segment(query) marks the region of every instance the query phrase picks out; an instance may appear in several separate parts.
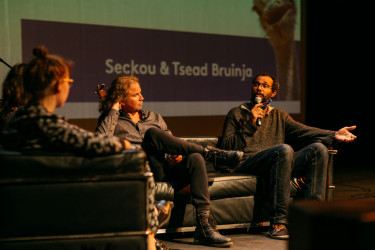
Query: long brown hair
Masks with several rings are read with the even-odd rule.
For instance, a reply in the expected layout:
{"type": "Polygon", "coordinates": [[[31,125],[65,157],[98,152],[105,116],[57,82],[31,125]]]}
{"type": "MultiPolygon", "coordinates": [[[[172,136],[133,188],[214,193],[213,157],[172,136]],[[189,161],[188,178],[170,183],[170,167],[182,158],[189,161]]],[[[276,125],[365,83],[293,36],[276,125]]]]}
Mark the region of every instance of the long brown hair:
{"type": "Polygon", "coordinates": [[[20,63],[22,64],[15,64],[12,68],[8,73],[3,83],[3,87],[2,98],[0,101],[0,110],[7,108],[15,110],[20,106],[26,103],[26,100],[24,94],[23,79],[22,75],[26,64],[20,63]]]}
{"type": "Polygon", "coordinates": [[[139,79],[136,77],[132,75],[128,76],[119,76],[114,79],[111,84],[106,93],[105,98],[102,102],[101,100],[99,111],[102,113],[103,112],[109,112],[114,104],[123,100],[126,100],[130,87],[133,83],[139,83],[139,79]]]}

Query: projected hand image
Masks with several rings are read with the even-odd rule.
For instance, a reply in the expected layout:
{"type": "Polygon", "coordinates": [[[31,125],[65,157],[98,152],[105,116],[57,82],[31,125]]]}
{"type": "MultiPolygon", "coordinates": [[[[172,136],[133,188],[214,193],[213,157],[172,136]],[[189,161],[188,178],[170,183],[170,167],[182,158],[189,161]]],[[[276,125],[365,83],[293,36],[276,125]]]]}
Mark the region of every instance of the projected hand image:
{"type": "Polygon", "coordinates": [[[280,99],[285,100],[298,100],[299,96],[299,89],[298,87],[299,77],[296,71],[296,60],[294,34],[296,22],[297,10],[294,0],[254,0],[253,10],[259,15],[261,26],[268,36],[275,53],[277,73],[279,81],[283,84],[284,88],[280,90],[278,94],[280,99]]]}

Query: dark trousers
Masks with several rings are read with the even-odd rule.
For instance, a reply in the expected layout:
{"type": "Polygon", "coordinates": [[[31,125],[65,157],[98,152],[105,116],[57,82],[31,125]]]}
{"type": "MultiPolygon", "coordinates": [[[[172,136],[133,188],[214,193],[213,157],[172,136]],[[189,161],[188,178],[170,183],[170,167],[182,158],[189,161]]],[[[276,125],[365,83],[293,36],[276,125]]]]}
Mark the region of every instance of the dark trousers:
{"type": "Polygon", "coordinates": [[[158,128],[149,128],[146,132],[141,146],[146,153],[152,170],[154,174],[155,181],[166,181],[177,182],[177,187],[183,187],[190,184],[190,189],[193,205],[197,208],[197,213],[209,209],[210,201],[208,189],[208,181],[205,161],[202,155],[204,148],[198,144],[190,143],[174,136],[158,128]],[[182,155],[183,159],[177,166],[170,167],[165,164],[165,154],[178,155],[182,155]]]}
{"type": "Polygon", "coordinates": [[[269,189],[271,209],[270,218],[271,223],[278,223],[287,224],[287,213],[290,196],[290,179],[296,177],[306,177],[305,198],[322,200],[325,199],[326,181],[326,175],[328,163],[328,150],[322,143],[313,143],[295,153],[290,145],[284,144],[278,145],[269,149],[262,151],[247,159],[236,169],[236,172],[247,173],[262,177],[269,182],[269,189]]]}

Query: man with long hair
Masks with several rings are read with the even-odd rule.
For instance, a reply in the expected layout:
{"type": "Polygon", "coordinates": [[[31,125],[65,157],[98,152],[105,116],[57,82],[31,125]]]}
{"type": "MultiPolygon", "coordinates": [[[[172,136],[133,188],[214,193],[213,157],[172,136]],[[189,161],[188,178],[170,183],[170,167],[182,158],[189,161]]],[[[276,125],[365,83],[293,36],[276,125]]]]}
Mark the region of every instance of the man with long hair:
{"type": "Polygon", "coordinates": [[[130,141],[132,145],[136,145],[141,148],[146,152],[156,181],[172,181],[178,184],[177,189],[182,188],[190,184],[190,189],[192,198],[192,202],[196,209],[196,215],[197,226],[194,236],[194,242],[214,246],[232,246],[232,240],[220,234],[216,229],[216,224],[210,213],[210,201],[208,187],[208,181],[206,169],[205,160],[211,159],[215,157],[218,161],[222,160],[229,164],[237,165],[242,157],[243,152],[231,151],[225,151],[210,147],[205,148],[199,145],[185,141],[172,135],[161,115],[155,112],[142,109],[144,98],[141,93],[141,89],[138,78],[131,76],[119,76],[113,80],[104,99],[101,103],[100,110],[102,113],[98,120],[97,133],[111,135],[115,135],[122,139],[130,141]]]}

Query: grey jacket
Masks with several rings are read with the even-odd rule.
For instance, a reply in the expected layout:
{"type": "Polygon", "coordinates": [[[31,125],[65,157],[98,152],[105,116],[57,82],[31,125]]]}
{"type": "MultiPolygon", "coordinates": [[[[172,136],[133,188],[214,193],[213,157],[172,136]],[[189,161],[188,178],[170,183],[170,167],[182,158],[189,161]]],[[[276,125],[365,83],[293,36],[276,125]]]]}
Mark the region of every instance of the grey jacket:
{"type": "Polygon", "coordinates": [[[96,133],[108,135],[115,135],[121,139],[125,139],[129,141],[134,145],[140,145],[144,138],[145,133],[148,129],[152,127],[156,127],[161,129],[171,134],[171,131],[167,127],[167,125],[160,114],[152,111],[144,110],[141,111],[141,119],[136,125],[127,114],[112,109],[107,113],[102,113],[98,120],[98,124],[96,129],[96,133]]]}

